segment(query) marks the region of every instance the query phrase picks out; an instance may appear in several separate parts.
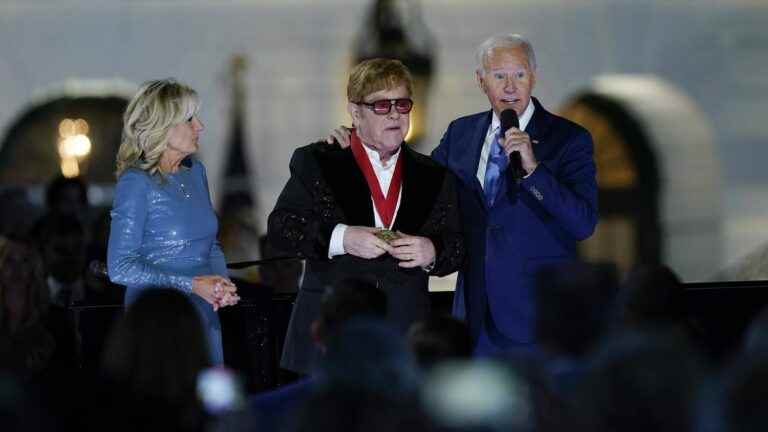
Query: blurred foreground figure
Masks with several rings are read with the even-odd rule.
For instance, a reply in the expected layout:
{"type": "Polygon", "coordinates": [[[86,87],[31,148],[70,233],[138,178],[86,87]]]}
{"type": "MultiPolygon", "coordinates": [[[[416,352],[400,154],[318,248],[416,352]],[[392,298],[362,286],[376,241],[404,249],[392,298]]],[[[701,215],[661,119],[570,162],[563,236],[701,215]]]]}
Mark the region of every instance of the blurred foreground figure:
{"type": "Polygon", "coordinates": [[[618,334],[613,337],[592,356],[577,396],[574,401],[577,411],[582,417],[583,430],[596,432],[621,431],[633,432],[658,431],[691,431],[695,422],[695,406],[703,374],[699,356],[691,347],[686,339],[678,334],[668,334],[644,331],[618,334]]]}
{"type": "Polygon", "coordinates": [[[48,367],[56,347],[56,342],[43,321],[48,309],[48,297],[43,277],[42,261],[31,247],[0,237],[0,369],[8,370],[24,378],[35,377],[48,367]]]}
{"type": "Polygon", "coordinates": [[[435,315],[413,324],[407,334],[407,343],[421,369],[428,370],[446,361],[454,360],[468,360],[472,354],[472,345],[469,330],[465,323],[453,317],[435,315]]]}
{"type": "Polygon", "coordinates": [[[497,360],[481,359],[474,361],[461,361],[447,362],[434,368],[427,378],[422,389],[422,398],[425,409],[434,420],[441,430],[467,432],[532,432],[536,423],[535,419],[536,413],[532,389],[524,376],[508,364],[497,360]]]}
{"type": "Polygon", "coordinates": [[[97,390],[98,398],[92,414],[94,431],[100,427],[111,430],[166,430],[193,431],[202,430],[204,419],[203,409],[196,392],[199,374],[211,364],[204,330],[198,313],[186,295],[170,289],[145,289],[128,308],[124,317],[116,326],[108,342],[104,357],[103,372],[104,383],[97,390]]]}
{"type": "MultiPolygon", "coordinates": [[[[73,416],[72,409],[79,402],[78,393],[72,390],[82,381],[78,365],[78,344],[70,316],[64,308],[49,303],[42,260],[33,246],[0,238],[0,375],[9,374],[12,378],[9,383],[16,382],[25,389],[19,395],[21,404],[20,409],[39,407],[46,408],[51,417],[61,424],[68,424],[73,416]]],[[[2,397],[13,395],[13,389],[2,384],[2,397]]],[[[4,431],[6,424],[0,419],[0,425],[4,431]]],[[[30,421],[30,429],[34,428],[34,422],[30,421]]]]}
{"type": "MultiPolygon", "coordinates": [[[[311,374],[294,382],[271,391],[255,395],[249,400],[249,408],[255,416],[261,431],[284,431],[286,426],[295,426],[297,413],[312,395],[323,389],[336,386],[339,381],[349,382],[349,387],[373,388],[379,390],[383,386],[392,389],[397,387],[394,381],[387,379],[383,381],[368,375],[367,371],[374,370],[379,372],[394,369],[404,371],[393,375],[398,376],[410,376],[407,362],[387,361],[398,356],[365,356],[366,348],[372,345],[378,345],[373,336],[367,335],[364,343],[346,338],[339,342],[340,333],[350,322],[362,320],[367,323],[385,320],[387,310],[387,301],[384,293],[371,284],[357,279],[344,279],[328,289],[323,296],[319,317],[311,325],[309,330],[321,361],[311,374]],[[399,368],[393,364],[404,366],[399,368]],[[324,359],[327,354],[330,358],[324,359]]],[[[412,380],[402,379],[397,381],[413,386],[412,380]]],[[[395,352],[401,353],[405,350],[395,348],[395,352]]]]}

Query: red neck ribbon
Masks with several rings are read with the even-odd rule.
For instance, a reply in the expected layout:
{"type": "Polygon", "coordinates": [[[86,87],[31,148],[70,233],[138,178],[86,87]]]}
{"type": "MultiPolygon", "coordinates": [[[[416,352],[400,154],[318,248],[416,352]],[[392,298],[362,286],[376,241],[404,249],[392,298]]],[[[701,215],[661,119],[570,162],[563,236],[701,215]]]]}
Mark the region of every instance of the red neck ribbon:
{"type": "Polygon", "coordinates": [[[402,154],[398,157],[392,179],[390,183],[386,198],[382,195],[382,190],[370,161],[361,141],[353,129],[351,136],[351,149],[357,163],[365,178],[372,196],[376,209],[385,227],[390,229],[392,223],[402,183],[402,154]]]}

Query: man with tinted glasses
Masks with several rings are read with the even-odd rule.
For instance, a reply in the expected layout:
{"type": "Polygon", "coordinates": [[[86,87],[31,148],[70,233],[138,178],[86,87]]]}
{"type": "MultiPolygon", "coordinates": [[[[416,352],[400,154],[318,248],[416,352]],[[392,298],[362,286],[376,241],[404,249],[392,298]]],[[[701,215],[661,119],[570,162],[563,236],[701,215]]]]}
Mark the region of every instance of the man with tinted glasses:
{"type": "MultiPolygon", "coordinates": [[[[475,77],[480,88],[489,100],[490,110],[456,119],[451,123],[431,157],[458,177],[457,190],[468,257],[459,274],[454,299],[454,315],[466,319],[471,331],[476,354],[529,351],[536,346],[533,325],[535,319],[534,298],[535,274],[542,265],[572,260],[576,255],[577,242],[591,236],[597,223],[597,187],[592,138],[584,128],[549,112],[531,95],[536,81],[536,59],[531,43],[520,35],[505,34],[490,37],[477,48],[475,77]],[[502,136],[501,121],[503,111],[514,111],[516,121],[502,136]],[[519,154],[522,178],[514,178],[509,161],[513,151],[519,154]]],[[[347,129],[342,127],[332,131],[331,138],[345,147],[349,141],[347,129]]]]}
{"type": "Polygon", "coordinates": [[[290,162],[291,175],[267,221],[269,241],[277,248],[307,259],[307,269],[292,313],[281,364],[284,368],[302,373],[309,372],[314,349],[309,332],[310,324],[319,314],[320,300],[326,287],[352,275],[373,283],[387,295],[388,317],[404,331],[415,321],[424,318],[428,310],[427,283],[429,275],[444,275],[455,271],[461,266],[464,256],[463,238],[460,232],[454,176],[427,157],[417,153],[403,144],[409,128],[409,117],[413,104],[411,75],[398,60],[372,59],[360,63],[351,71],[347,88],[348,110],[354,126],[350,146],[344,149],[319,142],[297,149],[290,162]]]}

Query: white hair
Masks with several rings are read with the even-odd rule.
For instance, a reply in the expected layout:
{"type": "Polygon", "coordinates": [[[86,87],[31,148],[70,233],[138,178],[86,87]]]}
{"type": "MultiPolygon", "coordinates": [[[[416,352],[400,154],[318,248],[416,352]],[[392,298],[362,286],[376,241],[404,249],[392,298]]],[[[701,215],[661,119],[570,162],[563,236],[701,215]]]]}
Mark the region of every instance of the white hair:
{"type": "Polygon", "coordinates": [[[478,46],[475,53],[476,61],[476,71],[481,74],[485,69],[486,61],[492,50],[498,48],[511,48],[521,46],[526,56],[530,67],[532,71],[536,71],[536,58],[532,45],[528,39],[518,34],[498,34],[487,39],[478,46]]]}

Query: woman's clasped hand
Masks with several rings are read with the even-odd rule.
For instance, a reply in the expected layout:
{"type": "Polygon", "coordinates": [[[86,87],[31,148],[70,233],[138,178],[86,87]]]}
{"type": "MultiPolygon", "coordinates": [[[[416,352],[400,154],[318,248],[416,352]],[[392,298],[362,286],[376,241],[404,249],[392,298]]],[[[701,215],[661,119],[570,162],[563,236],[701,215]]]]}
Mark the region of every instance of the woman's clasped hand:
{"type": "Polygon", "coordinates": [[[235,305],[239,302],[240,298],[237,293],[237,286],[228,278],[217,275],[202,275],[193,278],[193,282],[192,291],[212,305],[215,311],[222,307],[235,305]]]}

